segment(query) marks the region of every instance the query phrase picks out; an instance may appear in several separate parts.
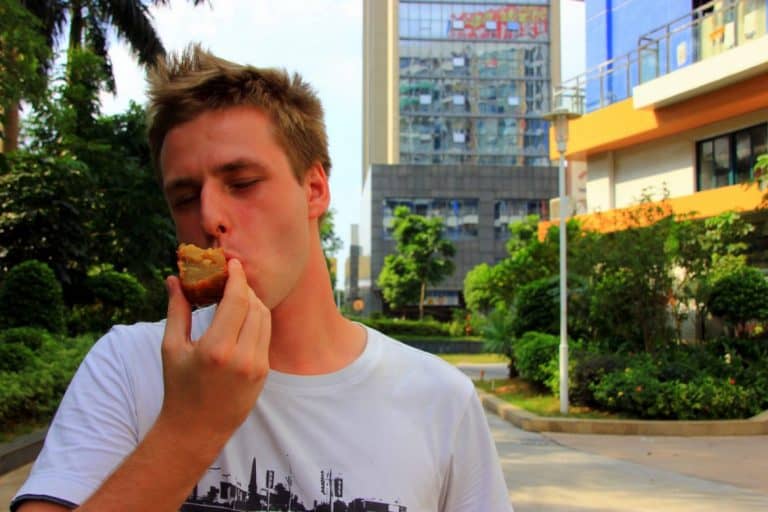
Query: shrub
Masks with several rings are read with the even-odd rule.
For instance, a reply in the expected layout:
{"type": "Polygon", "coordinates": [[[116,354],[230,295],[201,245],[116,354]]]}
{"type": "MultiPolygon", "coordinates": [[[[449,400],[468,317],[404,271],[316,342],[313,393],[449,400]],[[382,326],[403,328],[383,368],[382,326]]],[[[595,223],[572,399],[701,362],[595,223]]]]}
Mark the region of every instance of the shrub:
{"type": "Polygon", "coordinates": [[[358,319],[360,322],[385,334],[393,336],[404,335],[421,336],[450,337],[449,326],[434,320],[429,319],[421,320],[407,320],[384,318],[367,318],[365,319],[358,319]]]}
{"type": "Polygon", "coordinates": [[[481,331],[484,339],[484,351],[505,355],[510,361],[508,368],[510,378],[517,376],[518,372],[516,367],[514,350],[515,338],[512,326],[513,324],[513,315],[506,307],[501,304],[497,304],[494,309],[487,317],[481,331]]]}
{"type": "Polygon", "coordinates": [[[0,326],[5,327],[30,326],[41,327],[52,332],[62,332],[64,328],[64,307],[62,289],[53,272],[47,264],[34,260],[28,260],[13,267],[8,273],[0,288],[0,326]]]}
{"type": "Polygon", "coordinates": [[[607,409],[628,414],[635,417],[653,419],[674,419],[683,420],[739,418],[751,416],[759,412],[766,401],[756,386],[757,379],[750,384],[744,384],[734,377],[721,377],[700,373],[687,383],[680,380],[661,381],[659,366],[646,356],[636,356],[627,368],[604,375],[592,388],[596,402],[607,409]]]}
{"type": "Polygon", "coordinates": [[[55,411],[66,388],[80,363],[94,341],[94,337],[84,336],[73,338],[58,339],[48,335],[43,340],[39,355],[31,360],[27,366],[18,372],[0,371],[0,425],[7,427],[26,422],[48,420],[55,411]]]}
{"type": "Polygon", "coordinates": [[[585,353],[577,360],[571,373],[571,380],[573,384],[570,388],[570,397],[573,402],[594,407],[598,405],[591,387],[598,382],[605,375],[625,368],[626,364],[626,357],[622,355],[613,353],[585,353]]]}
{"type": "Polygon", "coordinates": [[[19,343],[0,343],[0,372],[17,372],[26,368],[31,364],[35,357],[33,351],[23,344],[19,343]]]}
{"type": "Polygon", "coordinates": [[[650,358],[645,356],[635,358],[628,367],[621,370],[605,374],[598,382],[591,387],[596,402],[601,406],[613,411],[622,412],[638,417],[660,417],[660,412],[657,403],[657,398],[661,390],[656,368],[650,358]]]}
{"type": "Polygon", "coordinates": [[[90,270],[87,281],[87,285],[96,299],[109,308],[123,309],[135,307],[141,304],[146,294],[145,287],[130,273],[117,271],[108,266],[90,270]]]}
{"type": "Polygon", "coordinates": [[[70,334],[90,332],[104,332],[114,325],[133,323],[141,319],[142,314],[146,309],[146,289],[131,273],[115,271],[109,264],[90,269],[86,284],[94,302],[89,304],[77,304],[71,308],[67,321],[67,329],[70,334]]]}
{"type": "Polygon", "coordinates": [[[750,320],[768,320],[768,281],[759,270],[753,267],[744,266],[715,279],[711,286],[711,292],[708,307],[713,314],[722,318],[732,327],[740,327],[750,320]]]}
{"type": "Polygon", "coordinates": [[[559,341],[558,337],[548,334],[536,332],[527,332],[519,339],[515,341],[513,348],[515,359],[515,366],[520,376],[544,387],[550,378],[550,374],[547,368],[548,363],[553,359],[557,360],[559,341]]]}
{"type": "Polygon", "coordinates": [[[515,308],[516,312],[514,324],[514,332],[518,337],[529,331],[535,331],[544,333],[555,334],[559,329],[559,276],[554,276],[533,281],[523,286],[519,290],[515,300],[515,308]]]}
{"type": "Polygon", "coordinates": [[[50,338],[50,334],[43,329],[32,327],[16,327],[0,331],[0,345],[7,344],[21,344],[33,351],[38,351],[45,340],[50,338]]]}

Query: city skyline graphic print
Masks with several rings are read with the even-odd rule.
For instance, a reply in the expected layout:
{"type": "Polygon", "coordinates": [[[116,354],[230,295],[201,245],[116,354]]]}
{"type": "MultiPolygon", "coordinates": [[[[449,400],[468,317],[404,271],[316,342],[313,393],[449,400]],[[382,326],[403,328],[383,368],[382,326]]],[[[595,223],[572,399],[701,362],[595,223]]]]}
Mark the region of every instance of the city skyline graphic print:
{"type": "Polygon", "coordinates": [[[242,511],[246,512],[279,511],[308,512],[407,512],[407,506],[396,500],[386,500],[376,497],[355,496],[350,498],[344,482],[343,474],[334,472],[332,467],[318,470],[315,482],[306,490],[307,482],[297,482],[289,463],[287,471],[280,471],[274,468],[257,469],[256,457],[252,457],[247,485],[240,475],[235,474],[228,468],[217,465],[211,466],[202,480],[195,486],[179,512],[242,511]]]}

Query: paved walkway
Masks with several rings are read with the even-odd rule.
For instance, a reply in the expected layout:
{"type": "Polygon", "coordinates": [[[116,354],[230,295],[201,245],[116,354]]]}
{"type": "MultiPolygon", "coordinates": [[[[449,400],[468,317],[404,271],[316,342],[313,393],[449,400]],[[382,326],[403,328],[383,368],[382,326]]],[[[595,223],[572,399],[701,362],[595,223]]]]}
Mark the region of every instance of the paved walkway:
{"type": "MultiPolygon", "coordinates": [[[[768,492],[758,492],[747,488],[690,476],[666,469],[590,453],[559,444],[547,436],[518,429],[496,416],[489,414],[488,418],[497,446],[502,466],[516,512],[613,512],[657,510],[667,512],[751,512],[768,509],[768,492]]],[[[768,441],[768,437],[754,439],[755,443],[765,445],[768,441]]],[[[588,436],[597,443],[606,436],[588,436]]],[[[688,463],[696,465],[696,459],[689,459],[688,463]]],[[[748,459],[741,464],[750,464],[748,459]]],[[[723,472],[730,471],[724,467],[723,472]]]]}

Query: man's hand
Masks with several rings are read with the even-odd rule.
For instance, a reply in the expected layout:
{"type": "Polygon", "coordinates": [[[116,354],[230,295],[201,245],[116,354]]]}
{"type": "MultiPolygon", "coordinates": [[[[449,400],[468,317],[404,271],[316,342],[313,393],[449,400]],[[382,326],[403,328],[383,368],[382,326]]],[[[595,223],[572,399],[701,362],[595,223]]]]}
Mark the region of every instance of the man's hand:
{"type": "Polygon", "coordinates": [[[165,395],[158,422],[163,422],[167,428],[178,429],[179,436],[195,436],[196,441],[222,445],[243,422],[253,407],[263,387],[269,368],[268,353],[271,334],[271,313],[249,287],[241,263],[233,258],[228,263],[229,276],[223,297],[217,308],[212,323],[200,339],[194,342],[190,339],[190,306],[184,297],[177,277],[168,278],[169,299],[168,316],[162,347],[165,395]]]}

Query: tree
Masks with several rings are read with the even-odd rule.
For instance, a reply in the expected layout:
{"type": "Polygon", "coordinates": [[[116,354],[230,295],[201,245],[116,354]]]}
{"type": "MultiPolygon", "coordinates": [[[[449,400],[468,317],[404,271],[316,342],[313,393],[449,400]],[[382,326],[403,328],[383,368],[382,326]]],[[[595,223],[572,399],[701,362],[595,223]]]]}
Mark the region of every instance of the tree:
{"type": "Polygon", "coordinates": [[[72,282],[73,274],[85,272],[85,262],[89,257],[89,243],[88,230],[92,184],[87,166],[71,156],[47,156],[25,152],[16,152],[0,158],[0,202],[3,206],[0,217],[0,273],[6,272],[12,267],[26,260],[38,260],[51,266],[59,280],[65,285],[72,282]]]}
{"type": "Polygon", "coordinates": [[[322,247],[326,262],[331,278],[332,289],[336,290],[336,280],[337,276],[334,263],[336,253],[342,248],[342,241],[335,233],[334,217],[335,211],[329,209],[322,218],[320,225],[320,231],[322,247]]]}
{"type": "Polygon", "coordinates": [[[674,236],[675,217],[668,201],[653,202],[646,196],[640,204],[619,212],[619,221],[624,228],[601,236],[595,249],[597,261],[593,275],[591,298],[590,319],[595,326],[598,336],[604,339],[619,338],[637,348],[643,348],[648,352],[654,352],[657,346],[669,341],[671,337],[667,310],[672,293],[674,277],[673,273],[674,263],[670,249],[674,236]]]}
{"type": "Polygon", "coordinates": [[[423,319],[423,311],[427,285],[435,285],[454,272],[454,265],[451,259],[455,253],[455,246],[445,238],[442,218],[429,218],[419,215],[411,214],[407,207],[402,206],[395,209],[394,229],[393,236],[396,242],[397,255],[390,255],[386,258],[378,282],[386,301],[392,305],[401,305],[411,302],[414,286],[418,286],[419,319],[423,319]]]}
{"type": "MultiPolygon", "coordinates": [[[[103,86],[110,92],[116,92],[115,84],[107,47],[108,31],[112,27],[117,33],[118,37],[126,41],[142,65],[149,66],[153,65],[157,58],[165,54],[165,49],[152,24],[149,5],[168,5],[170,0],[21,0],[21,4],[40,21],[37,23],[38,33],[50,50],[49,56],[53,55],[56,44],[64,34],[65,27],[69,27],[67,50],[68,73],[75,74],[78,68],[71,60],[72,54],[79,50],[87,50],[100,58],[104,79],[103,86]]],[[[15,150],[18,130],[18,124],[7,127],[9,132],[13,129],[17,132],[9,134],[5,151],[15,150]]],[[[18,120],[19,102],[8,106],[7,115],[18,120]]],[[[49,59],[40,66],[40,73],[44,78],[52,63],[49,59]]],[[[206,0],[191,0],[196,7],[206,0]]]]}
{"type": "Polygon", "coordinates": [[[736,213],[731,211],[703,220],[684,219],[676,223],[670,246],[675,264],[684,270],[676,286],[676,293],[679,304],[686,305],[690,303],[695,314],[696,337],[702,340],[706,338],[706,318],[711,294],[712,274],[722,259],[741,256],[748,248],[744,240],[755,228],[736,213]]]}
{"type": "Polygon", "coordinates": [[[762,272],[756,268],[744,265],[715,278],[711,286],[711,293],[708,306],[712,313],[724,319],[737,335],[743,335],[746,331],[745,325],[751,320],[762,321],[768,320],[768,282],[762,272]]]}
{"type": "Polygon", "coordinates": [[[0,4],[0,72],[3,76],[0,80],[0,112],[2,116],[0,128],[6,146],[16,147],[17,142],[16,137],[18,133],[18,103],[22,97],[36,103],[43,95],[45,88],[45,77],[40,71],[50,58],[50,51],[39,32],[40,21],[23,7],[18,0],[3,0],[0,4]]]}

